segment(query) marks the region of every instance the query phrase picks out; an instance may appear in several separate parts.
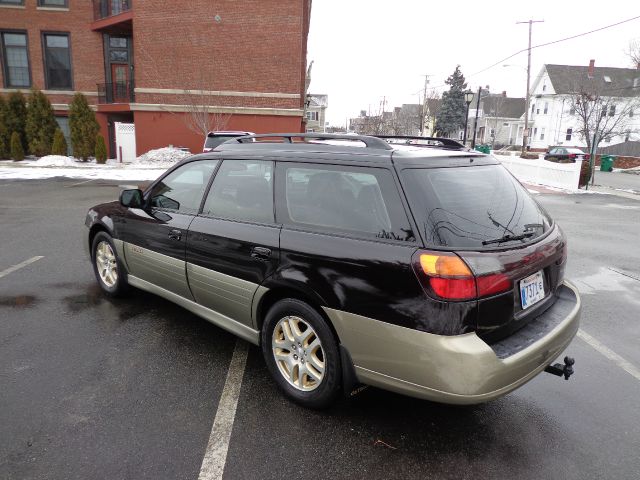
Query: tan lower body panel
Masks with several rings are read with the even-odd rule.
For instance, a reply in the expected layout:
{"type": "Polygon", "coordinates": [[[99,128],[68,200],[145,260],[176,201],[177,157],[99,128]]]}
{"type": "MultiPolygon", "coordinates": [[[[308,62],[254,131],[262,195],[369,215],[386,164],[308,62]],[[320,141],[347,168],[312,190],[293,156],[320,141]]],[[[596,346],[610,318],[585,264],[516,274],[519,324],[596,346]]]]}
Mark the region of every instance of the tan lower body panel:
{"type": "Polygon", "coordinates": [[[126,262],[129,273],[136,277],[147,281],[164,289],[186,298],[193,300],[191,292],[187,283],[186,272],[186,262],[160,253],[125,242],[123,242],[124,246],[124,258],[126,262]]]}
{"type": "Polygon", "coordinates": [[[205,307],[195,302],[163,288],[132,275],[128,275],[128,280],[130,285],[160,296],[175,303],[180,306],[222,328],[255,345],[259,345],[259,332],[254,329],[220,313],[205,307]]]}
{"type": "Polygon", "coordinates": [[[452,404],[471,404],[484,402],[501,396],[525,383],[537,375],[566,348],[576,334],[579,324],[580,302],[576,289],[567,282],[567,286],[575,292],[578,301],[570,314],[546,335],[528,347],[505,359],[498,358],[490,347],[474,333],[455,336],[443,336],[431,334],[328,308],[324,309],[334,325],[341,342],[351,354],[358,379],[364,383],[416,397],[452,404]]]}

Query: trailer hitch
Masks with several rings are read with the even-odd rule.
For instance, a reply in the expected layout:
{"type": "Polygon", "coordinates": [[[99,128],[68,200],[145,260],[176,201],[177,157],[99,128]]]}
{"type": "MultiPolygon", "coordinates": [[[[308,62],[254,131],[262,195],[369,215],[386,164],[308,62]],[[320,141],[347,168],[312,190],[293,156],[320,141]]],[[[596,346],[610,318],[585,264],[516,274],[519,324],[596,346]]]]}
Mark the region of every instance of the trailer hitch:
{"type": "Polygon", "coordinates": [[[564,366],[559,363],[552,365],[547,366],[544,371],[552,374],[558,376],[564,376],[566,381],[574,373],[573,366],[575,364],[575,360],[571,357],[566,356],[564,359],[564,366]]]}

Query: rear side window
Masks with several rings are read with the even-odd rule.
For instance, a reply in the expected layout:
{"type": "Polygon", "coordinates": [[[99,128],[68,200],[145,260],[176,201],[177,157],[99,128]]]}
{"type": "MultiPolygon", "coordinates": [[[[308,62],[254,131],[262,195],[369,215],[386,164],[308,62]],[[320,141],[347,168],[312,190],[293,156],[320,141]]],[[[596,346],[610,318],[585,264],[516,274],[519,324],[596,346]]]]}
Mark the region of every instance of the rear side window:
{"type": "Polygon", "coordinates": [[[152,207],[165,209],[187,214],[195,214],[198,210],[205,190],[211,176],[218,162],[217,160],[204,160],[187,163],[170,173],[154,186],[150,194],[150,203],[152,207]]]}
{"type": "Polygon", "coordinates": [[[415,237],[401,203],[398,191],[391,173],[384,169],[301,164],[297,165],[281,164],[279,171],[285,186],[284,198],[278,210],[279,220],[290,225],[322,232],[352,234],[356,236],[414,242],[415,237]]]}
{"type": "Polygon", "coordinates": [[[404,169],[402,176],[412,211],[428,246],[443,246],[457,248],[487,249],[529,242],[540,236],[551,227],[552,222],[549,216],[517,181],[500,164],[469,167],[418,169],[404,169]],[[515,236],[524,234],[527,239],[499,242],[495,241],[508,235],[515,236]]]}
{"type": "Polygon", "coordinates": [[[219,145],[233,138],[237,138],[237,135],[231,135],[227,136],[221,135],[217,135],[213,136],[207,136],[205,143],[205,148],[213,149],[219,145]]]}
{"type": "Polygon", "coordinates": [[[273,163],[269,161],[263,161],[225,160],[218,171],[204,205],[202,214],[212,216],[250,222],[269,223],[274,223],[273,204],[273,163]]]}

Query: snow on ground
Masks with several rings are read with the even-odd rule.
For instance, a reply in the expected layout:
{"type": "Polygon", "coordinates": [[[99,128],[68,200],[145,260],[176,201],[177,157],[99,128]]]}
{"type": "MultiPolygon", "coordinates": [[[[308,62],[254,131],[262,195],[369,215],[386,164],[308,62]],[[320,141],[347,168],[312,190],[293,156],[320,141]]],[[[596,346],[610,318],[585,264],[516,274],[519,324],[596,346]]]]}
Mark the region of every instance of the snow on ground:
{"type": "Polygon", "coordinates": [[[75,166],[79,163],[74,158],[65,156],[55,155],[48,155],[34,161],[29,161],[24,165],[33,166],[37,166],[41,167],[48,166],[75,166]]]}
{"type": "Polygon", "coordinates": [[[191,156],[191,153],[172,147],[165,147],[155,150],[151,150],[137,158],[133,164],[140,165],[163,166],[168,167],[185,158],[191,156]]]}

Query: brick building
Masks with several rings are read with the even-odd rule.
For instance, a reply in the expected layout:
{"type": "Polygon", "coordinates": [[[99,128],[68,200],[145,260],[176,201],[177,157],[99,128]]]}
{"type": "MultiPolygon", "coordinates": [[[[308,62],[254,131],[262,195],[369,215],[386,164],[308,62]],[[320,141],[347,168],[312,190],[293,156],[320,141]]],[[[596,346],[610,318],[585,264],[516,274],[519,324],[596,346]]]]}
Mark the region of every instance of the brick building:
{"type": "Polygon", "coordinates": [[[303,131],[307,42],[311,0],[196,0],[178,3],[162,0],[0,0],[0,92],[5,94],[16,89],[27,92],[31,86],[43,90],[51,100],[63,130],[69,101],[75,92],[83,92],[95,106],[102,133],[108,141],[111,157],[115,156],[113,122],[135,122],[137,154],[169,144],[187,146],[195,153],[202,148],[203,136],[187,127],[205,111],[226,130],[243,130],[259,132],[303,131]]]}

